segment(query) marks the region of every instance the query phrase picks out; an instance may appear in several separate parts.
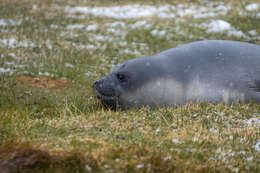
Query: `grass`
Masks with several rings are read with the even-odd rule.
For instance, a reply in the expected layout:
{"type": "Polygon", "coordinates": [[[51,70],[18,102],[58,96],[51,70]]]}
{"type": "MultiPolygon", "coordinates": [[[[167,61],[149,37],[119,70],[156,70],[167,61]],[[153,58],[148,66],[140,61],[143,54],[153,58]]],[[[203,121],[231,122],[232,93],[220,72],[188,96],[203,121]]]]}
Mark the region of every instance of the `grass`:
{"type": "MultiPolygon", "coordinates": [[[[247,31],[254,30],[259,34],[260,23],[256,17],[256,12],[248,12],[244,15],[240,13],[248,3],[258,2],[256,0],[246,1],[217,1],[232,4],[233,8],[227,15],[194,20],[191,16],[180,17],[181,20],[165,19],[154,17],[146,18],[118,19],[84,15],[83,19],[79,13],[71,17],[63,10],[65,6],[108,6],[123,5],[139,3],[139,1],[85,1],[81,0],[73,1],[56,1],[44,0],[35,2],[31,0],[19,0],[12,1],[2,0],[0,6],[0,18],[6,21],[13,20],[16,24],[0,25],[0,40],[14,38],[17,44],[10,46],[2,46],[0,41],[0,68],[10,69],[12,73],[0,73],[0,170],[4,172],[115,172],[259,172],[259,152],[256,145],[260,138],[259,122],[249,121],[259,117],[260,104],[239,105],[213,105],[209,103],[191,104],[176,108],[152,109],[146,108],[123,111],[112,111],[104,109],[95,98],[91,86],[94,80],[106,75],[112,67],[126,60],[140,56],[151,55],[166,49],[189,42],[204,39],[225,39],[245,41],[260,45],[260,39],[249,35],[247,31]],[[247,34],[248,38],[241,38],[223,33],[207,33],[204,29],[196,26],[213,19],[221,19],[227,21],[235,28],[247,34]],[[86,27],[70,30],[66,27],[80,23],[86,27]],[[164,31],[168,34],[160,36],[152,34],[153,30],[164,31]],[[88,25],[96,25],[98,29],[86,30],[88,25]],[[139,21],[147,21],[144,25],[135,27],[139,21]],[[116,22],[121,22],[125,27],[121,25],[111,26],[116,22]]],[[[156,5],[186,3],[190,5],[205,6],[205,1],[184,1],[142,1],[142,5],[156,5]]]]}

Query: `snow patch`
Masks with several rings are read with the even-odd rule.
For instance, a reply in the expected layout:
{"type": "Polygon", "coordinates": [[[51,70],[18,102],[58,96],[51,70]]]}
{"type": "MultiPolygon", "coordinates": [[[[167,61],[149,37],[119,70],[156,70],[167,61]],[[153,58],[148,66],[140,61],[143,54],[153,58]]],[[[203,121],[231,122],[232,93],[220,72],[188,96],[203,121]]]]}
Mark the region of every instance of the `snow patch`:
{"type": "Polygon", "coordinates": [[[54,74],[52,74],[48,72],[38,72],[39,75],[47,76],[54,77],[54,74]]]}
{"type": "Polygon", "coordinates": [[[260,139],[253,147],[256,151],[260,152],[260,139]]]}
{"type": "Polygon", "coordinates": [[[166,31],[164,30],[153,30],[152,29],[151,34],[155,36],[162,37],[166,35],[166,31]]]}
{"type": "Polygon", "coordinates": [[[0,26],[16,26],[21,25],[21,24],[23,20],[21,19],[18,21],[16,21],[12,19],[4,20],[6,19],[0,19],[0,26]]]}
{"type": "Polygon", "coordinates": [[[0,67],[0,73],[7,73],[12,72],[12,69],[10,68],[4,68],[0,67]]]}
{"type": "Polygon", "coordinates": [[[166,5],[157,7],[153,6],[145,5],[139,5],[138,4],[134,5],[117,6],[109,7],[94,7],[80,6],[72,7],[66,6],[65,11],[72,14],[78,13],[89,14],[101,17],[108,17],[120,19],[138,18],[155,16],[163,18],[174,18],[175,16],[176,15],[170,13],[172,9],[175,9],[175,7],[170,5],[166,5]]]}
{"type": "Polygon", "coordinates": [[[136,50],[132,51],[131,49],[127,48],[122,51],[119,52],[122,54],[128,54],[141,55],[141,53],[136,50]]]}
{"type": "Polygon", "coordinates": [[[203,25],[208,28],[207,31],[208,33],[213,32],[223,32],[231,29],[231,25],[227,22],[222,20],[213,20],[207,25],[208,24],[203,25]]]}
{"type": "Polygon", "coordinates": [[[164,19],[175,18],[179,19],[186,16],[192,17],[197,19],[201,18],[205,18],[214,17],[221,15],[226,15],[232,8],[232,4],[225,4],[222,2],[212,2],[204,6],[192,5],[189,4],[169,5],[170,4],[158,6],[144,5],[137,4],[120,6],[112,6],[108,7],[102,6],[97,7],[81,6],[73,6],[75,7],[67,6],[64,8],[65,12],[69,13],[68,17],[73,17],[83,19],[85,15],[92,15],[100,17],[106,17],[120,19],[144,18],[152,17],[156,17],[164,19]],[[79,12],[82,15],[78,15],[79,12]],[[77,13],[77,16],[73,15],[77,13]]]}
{"type": "Polygon", "coordinates": [[[137,167],[135,168],[138,168],[139,169],[144,167],[144,164],[139,164],[135,166],[137,167]]]}
{"type": "Polygon", "coordinates": [[[77,29],[81,29],[85,26],[81,24],[75,24],[73,25],[68,25],[66,28],[66,29],[71,30],[77,29]]]}
{"type": "Polygon", "coordinates": [[[249,11],[257,11],[259,9],[259,5],[255,3],[251,4],[250,4],[245,7],[246,10],[249,11]]]}
{"type": "Polygon", "coordinates": [[[95,24],[91,25],[88,25],[86,29],[86,31],[94,31],[98,29],[98,26],[95,24]]]}
{"type": "Polygon", "coordinates": [[[106,26],[116,27],[120,26],[118,27],[126,28],[126,23],[125,22],[117,21],[118,22],[108,23],[107,22],[106,26]]]}
{"type": "Polygon", "coordinates": [[[173,143],[180,144],[184,143],[184,142],[178,139],[174,138],[172,140],[173,143]]]}
{"type": "Polygon", "coordinates": [[[66,68],[67,67],[74,68],[74,65],[69,63],[65,63],[66,68]]]}
{"type": "Polygon", "coordinates": [[[200,18],[204,18],[215,17],[219,15],[226,15],[228,11],[232,9],[232,6],[229,4],[223,5],[223,3],[218,3],[220,4],[214,3],[210,3],[209,5],[205,7],[198,6],[192,5],[194,6],[190,6],[186,4],[181,4],[177,6],[178,12],[177,10],[177,15],[182,17],[185,16],[189,16],[193,17],[197,19],[200,18]]]}
{"type": "Polygon", "coordinates": [[[9,56],[16,59],[19,58],[13,53],[8,53],[8,57],[9,56]]]}
{"type": "Polygon", "coordinates": [[[209,128],[210,132],[214,133],[218,133],[218,130],[214,128],[210,128],[210,130],[209,128]]]}
{"type": "Polygon", "coordinates": [[[252,36],[257,36],[257,34],[258,34],[256,30],[252,30],[248,31],[248,34],[252,36]]]}
{"type": "Polygon", "coordinates": [[[209,22],[204,23],[199,26],[200,28],[207,29],[206,32],[209,33],[225,33],[229,36],[235,36],[239,38],[247,38],[248,40],[248,36],[246,35],[241,31],[234,28],[227,22],[223,20],[212,20],[209,22]]]}
{"type": "Polygon", "coordinates": [[[248,126],[251,126],[260,127],[260,119],[258,118],[249,118],[251,119],[243,120],[243,123],[248,126]]]}
{"type": "Polygon", "coordinates": [[[0,47],[4,47],[6,46],[11,48],[15,48],[19,47],[30,48],[28,47],[32,48],[36,46],[33,42],[27,41],[18,41],[14,38],[11,38],[7,39],[0,39],[0,47]]]}
{"type": "Polygon", "coordinates": [[[56,29],[61,28],[61,27],[57,25],[52,24],[51,23],[50,28],[52,28],[56,29]]]}
{"type": "Polygon", "coordinates": [[[148,29],[152,27],[152,24],[147,23],[147,21],[143,20],[142,21],[138,21],[135,23],[129,26],[133,29],[136,29],[141,27],[145,27],[143,28],[148,29]]]}
{"type": "Polygon", "coordinates": [[[32,5],[32,9],[35,9],[33,10],[38,9],[38,5],[37,4],[33,4],[35,5],[32,5]]]}

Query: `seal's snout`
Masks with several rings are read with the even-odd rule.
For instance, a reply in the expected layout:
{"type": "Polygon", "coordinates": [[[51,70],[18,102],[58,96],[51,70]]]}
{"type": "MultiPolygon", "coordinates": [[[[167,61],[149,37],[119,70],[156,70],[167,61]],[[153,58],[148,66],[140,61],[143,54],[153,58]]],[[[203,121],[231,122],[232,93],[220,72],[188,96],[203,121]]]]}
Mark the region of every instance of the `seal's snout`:
{"type": "Polygon", "coordinates": [[[92,85],[92,88],[95,88],[93,89],[97,88],[97,87],[99,84],[98,85],[99,81],[100,80],[96,80],[92,85]]]}
{"type": "Polygon", "coordinates": [[[92,87],[97,90],[101,90],[104,86],[103,87],[104,83],[103,85],[104,82],[101,78],[100,80],[96,80],[93,84],[92,87]]]}
{"type": "Polygon", "coordinates": [[[114,88],[113,88],[104,81],[104,79],[100,79],[100,80],[95,81],[92,86],[100,96],[100,94],[103,96],[111,96],[111,97],[115,95],[115,91],[114,88]]]}

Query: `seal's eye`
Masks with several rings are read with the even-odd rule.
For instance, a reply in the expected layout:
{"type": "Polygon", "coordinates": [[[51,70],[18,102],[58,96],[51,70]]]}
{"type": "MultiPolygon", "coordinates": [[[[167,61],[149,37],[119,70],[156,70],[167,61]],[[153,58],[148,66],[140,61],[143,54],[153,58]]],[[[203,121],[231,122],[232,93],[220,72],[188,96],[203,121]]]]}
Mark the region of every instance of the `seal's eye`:
{"type": "Polygon", "coordinates": [[[116,75],[117,79],[121,82],[126,82],[127,80],[127,79],[126,75],[125,75],[121,73],[117,73],[116,75]]]}

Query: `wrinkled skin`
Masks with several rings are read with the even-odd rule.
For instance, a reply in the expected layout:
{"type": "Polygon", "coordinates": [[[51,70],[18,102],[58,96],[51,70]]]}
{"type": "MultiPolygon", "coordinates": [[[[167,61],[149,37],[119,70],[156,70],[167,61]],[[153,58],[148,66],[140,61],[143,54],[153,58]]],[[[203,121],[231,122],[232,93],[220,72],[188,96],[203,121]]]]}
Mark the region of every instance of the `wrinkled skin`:
{"type": "Polygon", "coordinates": [[[125,62],[112,70],[108,76],[94,82],[93,87],[98,98],[105,105],[113,109],[126,109],[134,107],[138,108],[144,106],[156,107],[175,106],[182,105],[191,102],[199,102],[208,101],[214,103],[224,103],[229,104],[233,102],[247,103],[252,102],[260,102],[260,46],[258,45],[234,41],[213,40],[209,41],[200,41],[187,44],[167,50],[153,56],[133,59],[125,62]]]}

